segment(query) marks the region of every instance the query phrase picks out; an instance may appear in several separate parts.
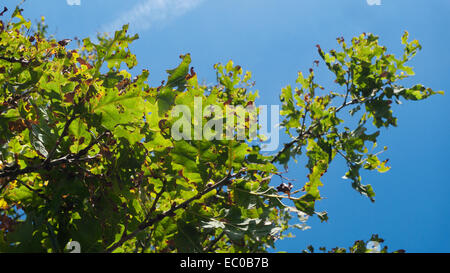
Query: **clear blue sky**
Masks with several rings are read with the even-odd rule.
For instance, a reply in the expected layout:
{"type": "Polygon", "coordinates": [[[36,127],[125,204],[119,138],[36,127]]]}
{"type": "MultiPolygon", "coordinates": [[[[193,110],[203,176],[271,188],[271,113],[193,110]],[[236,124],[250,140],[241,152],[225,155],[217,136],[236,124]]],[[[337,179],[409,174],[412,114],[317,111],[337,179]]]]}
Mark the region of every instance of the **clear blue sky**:
{"type": "MultiPolygon", "coordinates": [[[[330,218],[328,223],[321,223],[316,219],[309,219],[310,230],[295,232],[296,238],[278,242],[276,251],[298,252],[308,245],[333,247],[350,245],[356,240],[369,238],[373,232],[384,238],[391,249],[405,249],[409,252],[450,252],[450,180],[448,176],[450,144],[450,55],[449,50],[450,0],[381,0],[381,5],[371,5],[365,0],[230,0],[226,1],[204,0],[81,0],[79,5],[68,5],[77,0],[27,0],[24,6],[26,17],[36,19],[44,15],[52,33],[58,38],[66,38],[94,36],[97,31],[111,31],[122,23],[131,22],[132,30],[142,37],[131,46],[139,60],[138,69],[149,68],[151,84],[159,84],[165,77],[165,70],[177,64],[179,55],[188,52],[192,54],[193,65],[201,80],[210,83],[214,82],[213,64],[231,59],[253,73],[260,96],[259,104],[277,104],[280,89],[288,84],[295,84],[297,70],[306,71],[318,57],[315,45],[319,44],[325,49],[337,48],[335,37],[344,36],[347,40],[363,32],[371,32],[379,35],[382,43],[395,53],[401,51],[400,38],[406,29],[410,32],[411,38],[418,39],[424,47],[412,63],[417,74],[409,83],[420,83],[448,93],[444,96],[435,96],[425,101],[406,103],[395,108],[399,121],[399,127],[383,131],[379,146],[388,145],[390,149],[384,154],[393,168],[387,174],[364,173],[363,181],[373,185],[377,195],[375,204],[361,196],[352,189],[348,181],[342,179],[345,165],[337,160],[325,177],[321,195],[327,198],[319,203],[319,210],[327,210],[330,218]]],[[[288,176],[301,182],[305,180],[304,161],[291,165],[288,176]]],[[[6,0],[6,5],[12,7],[18,1],[6,0]]],[[[323,74],[326,84],[329,74],[323,74]]]]}

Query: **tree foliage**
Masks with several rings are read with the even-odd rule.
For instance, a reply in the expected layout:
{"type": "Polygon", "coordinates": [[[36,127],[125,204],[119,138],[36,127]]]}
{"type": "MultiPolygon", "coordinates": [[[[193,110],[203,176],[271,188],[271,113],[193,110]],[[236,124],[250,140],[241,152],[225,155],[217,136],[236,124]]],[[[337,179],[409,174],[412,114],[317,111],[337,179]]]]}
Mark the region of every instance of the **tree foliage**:
{"type": "MultiPolygon", "coordinates": [[[[328,250],[324,247],[320,247],[319,250],[322,253],[388,253],[388,246],[382,246],[383,242],[384,244],[384,239],[380,238],[377,234],[371,236],[370,240],[365,241],[361,240],[355,241],[353,245],[347,249],[340,247],[336,247],[328,250]]],[[[303,253],[315,253],[316,251],[313,246],[309,246],[303,253]]],[[[401,249],[393,252],[394,253],[405,253],[405,250],[401,249]]]]}
{"type": "MultiPolygon", "coordinates": [[[[182,55],[180,66],[167,71],[169,78],[158,87],[148,85],[149,70],[144,70],[132,76],[130,70],[137,65],[137,57],[130,52],[129,45],[139,37],[128,35],[126,24],[111,37],[99,36],[95,41],[87,38],[79,42],[79,49],[69,49],[68,41],[58,41],[45,35],[41,23],[35,31],[17,7],[8,23],[0,20],[0,252],[64,252],[67,242],[78,241],[85,252],[264,252],[278,240],[286,237],[289,228],[305,228],[302,224],[293,225],[291,220],[299,219],[302,223],[314,215],[325,221],[327,213],[316,211],[316,202],[322,199],[319,189],[323,184],[322,177],[336,156],[341,156],[349,166],[345,174],[354,189],[373,201],[375,196],[372,186],[362,183],[360,172],[364,170],[388,171],[387,160],[381,160],[376,146],[380,128],[398,125],[391,106],[393,102],[425,99],[436,92],[420,84],[409,87],[400,86],[400,81],[414,74],[407,63],[421,47],[417,40],[409,41],[407,33],[401,38],[405,53],[399,57],[389,54],[374,34],[363,34],[346,43],[343,38],[337,39],[341,50],[326,52],[317,46],[320,57],[335,79],[337,92],[326,92],[316,81],[313,69],[306,75],[299,73],[295,86],[286,86],[281,92],[283,127],[292,140],[273,156],[262,153],[260,147],[249,140],[174,140],[169,129],[179,119],[169,113],[175,105],[186,105],[193,111],[195,98],[200,98],[203,106],[215,103],[221,107],[255,104],[258,94],[252,90],[251,74],[232,62],[216,65],[217,85],[207,86],[199,83],[195,72],[190,66],[190,54],[182,55]],[[273,177],[281,176],[282,167],[303,153],[309,173],[305,184],[273,186],[270,182],[273,177]],[[346,109],[350,115],[338,116],[346,109]]],[[[217,117],[205,116],[199,121],[203,124],[217,117]]]]}

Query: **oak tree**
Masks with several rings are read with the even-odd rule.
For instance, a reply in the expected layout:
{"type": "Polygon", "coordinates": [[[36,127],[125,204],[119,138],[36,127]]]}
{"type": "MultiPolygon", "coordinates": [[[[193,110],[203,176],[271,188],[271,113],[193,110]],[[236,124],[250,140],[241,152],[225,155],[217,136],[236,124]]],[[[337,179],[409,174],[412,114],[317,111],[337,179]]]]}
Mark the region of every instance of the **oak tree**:
{"type": "MultiPolygon", "coordinates": [[[[167,79],[159,86],[149,86],[149,70],[134,71],[137,61],[128,46],[139,37],[127,35],[127,24],[111,37],[99,35],[96,40],[87,38],[77,41],[58,41],[45,34],[45,27],[39,23],[37,28],[23,17],[20,8],[16,8],[8,21],[4,14],[0,23],[0,252],[64,252],[68,242],[78,241],[83,252],[263,252],[288,235],[289,229],[305,227],[301,224],[293,224],[297,218],[303,224],[309,216],[327,220],[327,213],[316,211],[316,203],[321,200],[322,177],[337,156],[346,161],[348,169],[342,171],[354,189],[374,202],[375,192],[371,185],[364,184],[360,174],[362,170],[388,171],[387,161],[379,158],[384,149],[376,146],[381,129],[397,125],[392,103],[421,100],[438,93],[420,84],[409,87],[402,86],[400,81],[415,74],[407,62],[422,48],[417,40],[409,41],[407,31],[401,39],[404,49],[403,54],[397,57],[380,44],[377,36],[365,33],[348,41],[338,38],[339,50],[326,51],[317,45],[320,62],[327,67],[336,84],[333,92],[327,90],[316,81],[314,70],[298,74],[295,84],[282,88],[280,95],[282,126],[291,139],[277,152],[270,154],[261,152],[261,136],[251,139],[229,139],[174,139],[170,129],[180,119],[170,113],[176,105],[183,105],[193,111],[199,99],[203,106],[214,104],[224,110],[226,106],[246,106],[256,103],[258,93],[254,91],[250,73],[232,62],[216,65],[217,83],[213,85],[200,84],[191,64],[190,54],[181,55],[178,67],[167,71],[167,79]],[[305,183],[286,181],[278,185],[270,181],[275,177],[285,178],[284,167],[295,158],[309,171],[305,183]]],[[[222,117],[206,115],[195,121],[203,124],[222,117]]],[[[365,245],[357,245],[353,250],[366,251],[365,245]]],[[[222,134],[230,127],[214,133],[222,134]]],[[[243,125],[250,127],[248,118],[243,125]]]]}

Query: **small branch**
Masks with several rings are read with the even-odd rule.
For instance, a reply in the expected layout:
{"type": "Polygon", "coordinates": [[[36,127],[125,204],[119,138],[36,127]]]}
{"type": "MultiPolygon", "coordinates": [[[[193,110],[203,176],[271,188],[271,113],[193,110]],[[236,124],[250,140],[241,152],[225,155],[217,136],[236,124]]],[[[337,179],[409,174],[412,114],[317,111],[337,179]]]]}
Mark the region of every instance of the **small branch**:
{"type": "MultiPolygon", "coordinates": [[[[42,163],[37,165],[27,167],[23,169],[17,169],[17,165],[14,166],[14,168],[9,168],[8,170],[4,170],[0,171],[0,178],[6,177],[9,180],[5,182],[0,189],[0,193],[8,186],[10,182],[20,175],[34,172],[43,168],[44,166],[42,163]]],[[[51,168],[52,167],[64,164],[76,162],[87,161],[98,158],[98,155],[94,156],[90,156],[82,158],[77,157],[77,155],[73,156],[68,155],[61,158],[50,161],[46,166],[51,168]]],[[[29,188],[29,189],[38,194],[41,198],[47,199],[46,197],[41,195],[33,189],[29,188]]],[[[23,185],[26,186],[28,189],[28,185],[23,185]]]]}
{"type": "Polygon", "coordinates": [[[106,136],[110,134],[108,133],[110,132],[106,131],[101,134],[95,139],[85,148],[78,152],[75,156],[75,158],[79,158],[84,155],[88,153],[91,148],[96,144],[98,144],[101,139],[106,136]]]}
{"type": "Polygon", "coordinates": [[[280,173],[275,173],[275,175],[279,176],[282,180],[291,181],[292,182],[297,180],[295,179],[291,179],[284,176],[280,173]]]}
{"type": "MultiPolygon", "coordinates": [[[[75,155],[67,155],[63,157],[56,159],[50,161],[46,166],[51,167],[57,166],[58,165],[76,162],[81,161],[88,161],[93,159],[98,158],[98,155],[94,156],[89,156],[82,158],[77,154],[75,155]]],[[[33,166],[29,166],[25,168],[21,169],[17,169],[18,165],[17,167],[11,170],[4,170],[0,171],[0,178],[6,177],[10,177],[10,179],[17,177],[19,175],[33,172],[43,168],[43,164],[41,163],[33,166]]]]}
{"type": "Polygon", "coordinates": [[[159,222],[165,218],[169,216],[173,216],[178,209],[185,208],[192,202],[199,199],[206,194],[215,189],[225,185],[232,179],[238,176],[243,173],[246,169],[241,169],[240,171],[234,174],[229,174],[218,182],[212,186],[207,188],[200,193],[178,205],[174,206],[170,209],[163,213],[159,214],[152,218],[147,220],[140,224],[138,228],[127,236],[121,238],[118,242],[114,244],[106,250],[109,253],[113,252],[113,251],[124,244],[127,241],[135,237],[139,233],[145,229],[159,222]]]}
{"type": "MultiPolygon", "coordinates": [[[[42,162],[36,165],[27,167],[22,169],[17,169],[20,167],[17,165],[15,165],[3,168],[0,172],[0,178],[7,177],[11,180],[19,175],[29,173],[36,171],[45,167],[52,167],[64,164],[76,162],[88,161],[93,159],[98,158],[98,155],[94,156],[88,156],[84,157],[93,146],[98,143],[101,138],[102,138],[109,133],[106,131],[99,136],[93,141],[87,147],[80,151],[76,154],[70,154],[57,159],[47,161],[49,157],[42,162]],[[49,161],[46,163],[44,162],[49,161]]],[[[5,188],[9,182],[7,182],[2,185],[1,191],[5,188]]]]}
{"type": "Polygon", "coordinates": [[[339,154],[346,160],[347,164],[352,165],[353,163],[352,161],[348,159],[349,158],[338,149],[335,150],[339,153],[337,154],[339,154]]]}
{"type": "Polygon", "coordinates": [[[6,188],[9,183],[9,181],[5,181],[3,185],[1,186],[0,191],[0,195],[2,193],[5,188],[6,188]]]}
{"type": "Polygon", "coordinates": [[[150,209],[148,215],[149,216],[155,211],[157,203],[164,192],[165,191],[166,183],[164,183],[162,188],[157,194],[151,208],[150,209]]]}
{"type": "MultiPolygon", "coordinates": [[[[236,190],[247,193],[252,195],[261,196],[272,198],[276,198],[289,199],[295,201],[300,200],[300,198],[296,198],[286,195],[271,194],[267,194],[259,192],[247,191],[246,190],[237,188],[236,190]]],[[[300,191],[296,191],[292,193],[291,194],[299,193],[298,192],[300,191]]]]}
{"type": "Polygon", "coordinates": [[[8,57],[0,56],[0,59],[11,63],[19,63],[25,65],[27,65],[31,62],[28,60],[24,59],[20,59],[12,58],[8,57]]]}
{"type": "Polygon", "coordinates": [[[271,160],[270,163],[273,163],[278,160],[281,155],[286,151],[292,147],[295,143],[301,140],[301,135],[300,135],[288,143],[284,144],[284,145],[283,149],[278,152],[271,160]]]}
{"type": "MultiPolygon", "coordinates": [[[[305,131],[302,129],[301,133],[295,138],[291,141],[285,144],[282,150],[281,150],[271,159],[270,163],[273,163],[278,160],[281,155],[289,149],[296,143],[302,139],[305,135],[321,123],[317,122],[309,127],[309,129],[305,131]]],[[[352,99],[354,100],[345,103],[338,107],[334,112],[337,113],[347,106],[359,103],[362,103],[363,101],[356,99],[352,99]]],[[[303,124],[302,127],[304,126],[303,124]]]]}
{"type": "Polygon", "coordinates": [[[336,107],[335,113],[339,112],[340,111],[344,108],[350,105],[356,104],[359,103],[363,102],[357,99],[353,99],[352,101],[347,102],[344,104],[343,104],[337,108],[336,107]]]}
{"type": "Polygon", "coordinates": [[[74,119],[75,121],[76,117],[75,112],[66,122],[62,132],[52,149],[49,153],[47,157],[43,163],[42,161],[42,165],[44,166],[48,164],[54,155],[63,138],[67,135],[69,127],[73,121],[74,119]]]}
{"type": "Polygon", "coordinates": [[[210,252],[216,243],[218,242],[222,239],[225,234],[225,232],[223,231],[212,241],[211,241],[209,245],[202,250],[205,252],[210,252]]]}
{"type": "Polygon", "coordinates": [[[353,70],[350,68],[349,68],[347,81],[346,84],[346,94],[344,100],[343,105],[345,105],[347,101],[349,93],[350,93],[350,89],[352,89],[353,85],[353,70]],[[352,81],[350,86],[349,87],[350,80],[351,78],[351,82],[352,81]]]}
{"type": "Polygon", "coordinates": [[[17,107],[17,105],[18,101],[26,97],[31,93],[37,90],[34,89],[36,88],[32,88],[20,94],[13,94],[13,96],[8,99],[3,103],[3,107],[6,107],[0,111],[4,112],[10,109],[17,107]]]}
{"type": "Polygon", "coordinates": [[[33,188],[19,180],[18,181],[18,182],[29,190],[35,193],[40,197],[45,200],[50,201],[50,200],[47,196],[43,195],[40,191],[33,188]]]}

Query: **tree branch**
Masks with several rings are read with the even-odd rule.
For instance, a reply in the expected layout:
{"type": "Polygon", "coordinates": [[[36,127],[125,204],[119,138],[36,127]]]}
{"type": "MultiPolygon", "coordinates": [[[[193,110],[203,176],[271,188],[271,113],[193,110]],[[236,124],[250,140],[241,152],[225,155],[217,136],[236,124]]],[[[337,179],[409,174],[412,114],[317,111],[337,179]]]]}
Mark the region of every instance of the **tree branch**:
{"type": "Polygon", "coordinates": [[[344,106],[346,103],[351,90],[353,87],[353,70],[350,68],[349,68],[347,81],[346,84],[346,93],[343,104],[344,106]],[[351,84],[349,87],[350,80],[351,78],[351,84]]]}
{"type": "Polygon", "coordinates": [[[18,181],[18,182],[29,190],[35,193],[40,197],[45,200],[50,201],[50,198],[49,198],[43,194],[42,194],[40,190],[37,190],[33,188],[25,183],[21,182],[23,181],[18,181]]]}
{"type": "Polygon", "coordinates": [[[51,159],[54,155],[58,147],[62,140],[67,134],[69,127],[73,121],[76,117],[75,113],[67,120],[63,129],[63,131],[57,140],[54,146],[50,152],[49,153],[47,157],[42,163],[43,166],[47,165],[50,161],[51,159]]]}
{"type": "Polygon", "coordinates": [[[153,213],[156,208],[157,203],[162,195],[165,191],[166,186],[167,182],[167,181],[164,180],[163,183],[164,183],[162,188],[157,194],[149,211],[148,216],[148,217],[153,213]]]}
{"type": "MultiPolygon", "coordinates": [[[[91,157],[90,156],[82,158],[78,156],[78,154],[74,155],[67,155],[63,157],[56,159],[50,161],[46,166],[52,167],[63,164],[72,163],[78,161],[88,161],[96,158],[99,156],[95,156],[91,157]]],[[[17,169],[1,171],[0,174],[0,178],[5,177],[16,177],[19,175],[28,173],[36,171],[43,168],[43,164],[41,162],[40,164],[32,166],[27,167],[23,169],[17,169]]]]}
{"type": "Polygon", "coordinates": [[[232,179],[242,174],[246,169],[241,169],[240,171],[234,174],[229,174],[225,177],[212,186],[207,188],[193,197],[189,199],[178,205],[174,206],[170,209],[165,212],[159,214],[152,218],[147,220],[140,224],[138,228],[134,231],[128,235],[121,238],[118,242],[114,244],[105,251],[110,253],[121,246],[127,241],[135,237],[139,233],[145,229],[159,222],[165,218],[169,216],[173,216],[176,211],[182,208],[186,208],[192,202],[199,199],[206,194],[215,189],[225,185],[232,179]]]}
{"type": "MultiPolygon", "coordinates": [[[[302,139],[305,135],[308,132],[315,128],[319,123],[319,122],[316,123],[312,125],[311,125],[309,129],[305,131],[303,131],[295,138],[291,141],[285,144],[282,150],[281,150],[271,159],[270,163],[273,163],[278,160],[281,155],[289,149],[296,143],[302,139]]],[[[336,113],[340,111],[344,108],[350,105],[351,105],[363,102],[357,99],[352,99],[354,100],[345,103],[338,107],[334,112],[336,113]]]]}
{"type": "Polygon", "coordinates": [[[4,112],[15,107],[17,107],[17,102],[22,99],[24,98],[33,92],[36,91],[35,88],[32,88],[20,94],[15,94],[4,102],[2,106],[6,108],[0,110],[2,111],[0,112],[4,112]]]}
{"type": "Polygon", "coordinates": [[[223,230],[214,240],[210,242],[211,243],[202,250],[205,252],[210,252],[216,243],[220,241],[223,237],[225,234],[225,233],[223,230]]]}
{"type": "Polygon", "coordinates": [[[96,156],[91,157],[89,156],[83,158],[94,145],[98,143],[101,138],[108,134],[108,132],[104,132],[91,142],[87,147],[80,151],[76,154],[69,154],[65,156],[53,160],[49,160],[48,163],[44,164],[48,157],[42,162],[38,164],[33,166],[29,166],[23,169],[16,169],[20,166],[17,165],[6,167],[0,170],[0,178],[7,177],[16,177],[19,175],[28,173],[33,172],[42,168],[45,166],[52,167],[63,164],[72,163],[78,161],[87,161],[98,157],[96,156]]]}
{"type": "Polygon", "coordinates": [[[27,65],[31,62],[28,60],[24,59],[20,59],[12,58],[8,57],[0,56],[0,59],[11,63],[19,63],[25,65],[27,65]]]}
{"type": "Polygon", "coordinates": [[[16,164],[12,166],[7,166],[0,170],[0,178],[10,178],[4,182],[0,189],[0,193],[8,186],[11,181],[15,179],[19,175],[34,172],[41,169],[45,167],[50,168],[60,165],[65,164],[76,162],[88,161],[94,159],[98,157],[98,155],[94,156],[89,156],[82,158],[93,146],[99,142],[99,140],[109,133],[108,131],[105,131],[94,140],[85,148],[74,155],[69,154],[63,157],[56,159],[48,161],[50,162],[45,163],[49,157],[42,162],[38,164],[33,166],[29,166],[23,169],[17,169],[20,167],[16,164]]]}

